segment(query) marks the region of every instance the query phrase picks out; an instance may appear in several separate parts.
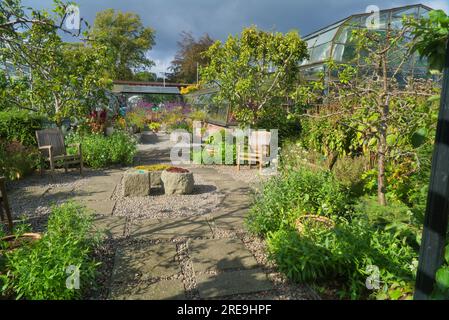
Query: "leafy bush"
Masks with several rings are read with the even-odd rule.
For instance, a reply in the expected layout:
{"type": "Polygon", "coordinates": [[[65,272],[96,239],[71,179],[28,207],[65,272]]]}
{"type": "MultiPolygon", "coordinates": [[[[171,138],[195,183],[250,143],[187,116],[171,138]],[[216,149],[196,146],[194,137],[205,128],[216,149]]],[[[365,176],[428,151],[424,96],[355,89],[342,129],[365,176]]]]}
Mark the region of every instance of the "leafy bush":
{"type": "Polygon", "coordinates": [[[317,228],[305,229],[301,235],[296,230],[282,229],[268,234],[268,249],[270,258],[275,260],[281,271],[295,281],[304,281],[311,282],[321,280],[341,279],[344,286],[343,296],[355,299],[366,297],[381,299],[401,299],[410,298],[413,291],[414,272],[416,271],[417,253],[402,239],[389,232],[374,229],[363,220],[355,220],[351,222],[341,221],[334,229],[317,228]],[[379,287],[371,292],[366,288],[366,281],[378,268],[379,287]]]}
{"type": "Polygon", "coordinates": [[[255,201],[250,211],[247,221],[250,230],[257,234],[264,235],[271,231],[279,230],[283,225],[293,225],[295,220],[301,215],[310,214],[323,215],[329,217],[337,215],[345,215],[351,208],[351,202],[347,190],[342,187],[331,173],[320,171],[314,171],[303,168],[284,175],[272,178],[265,183],[260,192],[256,196],[255,201]]]}
{"type": "Polygon", "coordinates": [[[436,276],[436,285],[435,290],[433,296],[434,299],[445,300],[449,300],[449,245],[448,245],[445,250],[445,254],[444,256],[445,260],[445,264],[437,271],[436,276]]]}
{"type": "MultiPolygon", "coordinates": [[[[91,134],[82,136],[78,134],[70,134],[66,140],[68,144],[78,143],[82,143],[83,158],[86,165],[95,168],[103,168],[115,164],[128,165],[132,163],[137,150],[137,142],[132,136],[125,132],[121,131],[116,131],[109,137],[99,134],[91,134]]],[[[68,151],[71,154],[77,153],[76,149],[69,148],[68,151]]]]}
{"type": "Polygon", "coordinates": [[[21,143],[17,142],[3,143],[0,140],[0,175],[5,177],[9,180],[14,180],[19,179],[27,175],[32,173],[38,164],[39,160],[39,156],[36,148],[23,146],[21,143]]]}
{"type": "Polygon", "coordinates": [[[73,203],[68,203],[58,207],[54,207],[48,221],[48,231],[43,235],[42,239],[6,253],[5,266],[9,273],[1,276],[3,283],[3,294],[14,295],[18,299],[22,298],[33,300],[49,299],[53,300],[81,298],[83,290],[67,289],[66,280],[71,275],[66,273],[68,266],[74,266],[79,270],[80,282],[80,289],[85,289],[92,284],[98,264],[90,256],[98,239],[91,233],[92,222],[93,216],[82,207],[73,203]]]}
{"type": "Polygon", "coordinates": [[[9,142],[13,141],[17,141],[27,146],[35,146],[36,144],[35,131],[42,128],[43,117],[37,115],[26,111],[12,110],[0,112],[0,138],[4,140],[9,142]]]}
{"type": "Polygon", "coordinates": [[[135,127],[140,131],[144,129],[145,125],[147,122],[147,115],[144,109],[137,109],[133,111],[128,113],[127,113],[125,118],[127,126],[130,127],[134,126],[135,127]]]}

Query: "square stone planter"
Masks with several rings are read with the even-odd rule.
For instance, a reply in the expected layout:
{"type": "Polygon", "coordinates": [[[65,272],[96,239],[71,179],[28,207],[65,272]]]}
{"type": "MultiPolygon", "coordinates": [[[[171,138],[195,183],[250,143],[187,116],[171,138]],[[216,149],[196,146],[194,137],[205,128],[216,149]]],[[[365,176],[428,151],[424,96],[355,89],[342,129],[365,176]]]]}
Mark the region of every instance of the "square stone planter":
{"type": "Polygon", "coordinates": [[[183,173],[166,171],[162,171],[161,178],[164,188],[165,194],[169,195],[176,194],[192,194],[194,187],[194,178],[193,173],[189,172],[183,173]]]}
{"type": "Polygon", "coordinates": [[[145,197],[150,195],[151,186],[150,173],[147,171],[142,170],[130,169],[124,173],[123,194],[124,197],[145,197]]]}

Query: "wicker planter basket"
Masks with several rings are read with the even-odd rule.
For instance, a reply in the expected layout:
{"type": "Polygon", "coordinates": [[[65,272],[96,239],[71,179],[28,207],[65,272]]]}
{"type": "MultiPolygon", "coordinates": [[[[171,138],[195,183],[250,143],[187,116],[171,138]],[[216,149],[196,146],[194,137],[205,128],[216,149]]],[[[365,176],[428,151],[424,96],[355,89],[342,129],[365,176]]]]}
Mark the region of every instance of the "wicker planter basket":
{"type": "Polygon", "coordinates": [[[335,227],[335,222],[330,219],[326,217],[317,215],[305,215],[298,218],[295,223],[296,228],[299,233],[302,233],[304,230],[306,225],[317,227],[321,228],[332,229],[335,227]]]}
{"type": "Polygon", "coordinates": [[[16,249],[20,247],[25,244],[34,242],[40,240],[42,237],[42,235],[38,233],[24,233],[23,235],[19,236],[12,235],[1,238],[0,237],[0,242],[7,242],[8,244],[7,249],[6,247],[5,251],[11,251],[16,249]]]}

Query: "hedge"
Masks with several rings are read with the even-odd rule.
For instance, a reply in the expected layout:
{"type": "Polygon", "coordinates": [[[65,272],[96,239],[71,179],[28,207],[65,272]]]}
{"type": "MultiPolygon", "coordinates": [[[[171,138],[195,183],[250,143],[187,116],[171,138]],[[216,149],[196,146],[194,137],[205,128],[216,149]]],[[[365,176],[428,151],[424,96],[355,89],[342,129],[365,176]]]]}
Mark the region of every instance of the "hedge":
{"type": "Polygon", "coordinates": [[[0,111],[0,139],[8,141],[16,141],[20,142],[24,145],[29,146],[36,146],[35,130],[41,130],[44,117],[26,111],[10,110],[8,111],[0,111]]]}

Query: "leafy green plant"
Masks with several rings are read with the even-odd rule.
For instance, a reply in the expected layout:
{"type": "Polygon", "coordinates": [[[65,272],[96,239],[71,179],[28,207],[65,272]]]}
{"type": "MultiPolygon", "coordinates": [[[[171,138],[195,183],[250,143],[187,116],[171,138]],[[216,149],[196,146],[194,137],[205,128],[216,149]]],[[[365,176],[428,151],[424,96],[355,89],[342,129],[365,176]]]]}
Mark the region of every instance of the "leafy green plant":
{"type": "Polygon", "coordinates": [[[48,221],[48,230],[43,236],[41,240],[23,246],[15,250],[6,252],[5,264],[7,271],[6,275],[0,275],[3,285],[1,289],[4,295],[13,295],[18,299],[40,300],[45,299],[55,300],[80,298],[84,290],[93,284],[96,268],[100,265],[90,257],[94,247],[98,243],[98,239],[91,231],[93,216],[86,209],[74,203],[67,203],[58,207],[54,207],[48,221]],[[79,271],[80,281],[80,290],[67,288],[66,281],[69,275],[66,271],[69,266],[73,266],[79,271]]]}
{"type": "Polygon", "coordinates": [[[27,111],[11,110],[0,112],[0,139],[2,139],[9,142],[14,141],[20,142],[26,146],[33,146],[37,145],[35,135],[35,131],[42,128],[43,117],[33,113],[27,111]]]}
{"type": "Polygon", "coordinates": [[[126,123],[128,127],[132,127],[135,126],[138,130],[142,131],[144,129],[145,125],[147,122],[147,116],[144,110],[142,109],[137,109],[135,110],[127,113],[125,117],[126,123]]]}
{"type": "Polygon", "coordinates": [[[321,215],[329,217],[336,215],[346,215],[351,209],[351,202],[348,191],[342,187],[331,173],[319,170],[315,171],[303,168],[268,180],[263,186],[260,192],[256,195],[254,204],[251,208],[247,221],[248,226],[251,231],[257,234],[264,235],[271,231],[279,230],[284,225],[294,225],[294,221],[301,215],[308,214],[321,215]]]}
{"type": "Polygon", "coordinates": [[[434,299],[445,300],[449,300],[449,245],[448,245],[445,250],[445,254],[444,256],[445,260],[445,264],[437,271],[436,276],[436,285],[435,290],[433,296],[434,299]]]}
{"type": "Polygon", "coordinates": [[[318,281],[327,281],[339,278],[343,285],[342,296],[354,299],[366,297],[382,299],[405,299],[410,297],[415,269],[414,262],[418,254],[400,238],[387,231],[376,230],[363,220],[355,220],[351,222],[340,220],[334,229],[317,228],[305,229],[300,235],[295,229],[282,229],[268,234],[267,243],[270,258],[276,262],[280,270],[293,280],[311,282],[318,281]],[[372,275],[373,268],[377,268],[379,272],[380,287],[372,291],[367,290],[366,282],[367,278],[372,275]]]}
{"type": "Polygon", "coordinates": [[[38,152],[36,148],[28,147],[23,146],[21,143],[17,142],[3,143],[0,140],[0,175],[5,176],[9,180],[14,180],[19,179],[27,175],[32,173],[37,166],[39,162],[39,157],[38,152]]]}
{"type": "MultiPolygon", "coordinates": [[[[133,159],[137,151],[137,142],[131,135],[123,131],[116,130],[110,137],[106,137],[101,134],[90,134],[86,135],[72,134],[68,136],[66,140],[68,144],[78,143],[82,143],[83,157],[86,165],[95,168],[103,168],[115,164],[130,165],[133,161],[133,159]]],[[[69,148],[68,152],[72,154],[77,152],[77,150],[69,148]]]]}
{"type": "Polygon", "coordinates": [[[448,39],[449,29],[449,16],[442,10],[434,10],[430,12],[428,17],[420,19],[419,21],[410,21],[409,23],[413,28],[413,33],[415,37],[414,51],[418,51],[421,56],[428,58],[430,66],[434,69],[441,71],[444,67],[445,55],[445,50],[448,39]]]}

